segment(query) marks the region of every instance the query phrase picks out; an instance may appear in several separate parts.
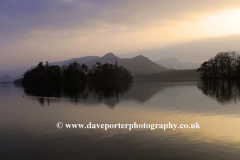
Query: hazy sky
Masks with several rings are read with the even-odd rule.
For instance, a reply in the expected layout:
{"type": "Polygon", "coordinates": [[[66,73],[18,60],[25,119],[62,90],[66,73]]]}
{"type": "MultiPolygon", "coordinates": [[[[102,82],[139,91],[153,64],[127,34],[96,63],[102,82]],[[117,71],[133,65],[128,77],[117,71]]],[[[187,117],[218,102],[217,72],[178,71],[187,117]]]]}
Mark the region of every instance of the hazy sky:
{"type": "MultiPolygon", "coordinates": [[[[198,40],[240,34],[240,0],[0,0],[0,70],[14,69],[20,67],[29,67],[36,64],[40,61],[44,61],[48,60],[50,62],[91,55],[102,56],[108,52],[112,52],[117,55],[128,55],[128,53],[145,51],[198,40]]],[[[200,62],[199,55],[194,56],[195,53],[186,51],[186,55],[182,53],[180,59],[184,61],[189,61],[200,62]]],[[[168,53],[159,53],[159,58],[168,57],[168,53]]],[[[172,56],[179,57],[178,53],[174,52],[172,56]]],[[[150,58],[158,59],[158,53],[155,53],[155,57],[150,58]]],[[[141,52],[146,56],[148,57],[148,52],[141,52]]],[[[213,48],[209,47],[209,55],[213,48]]],[[[216,51],[218,46],[212,46],[216,51]]]]}

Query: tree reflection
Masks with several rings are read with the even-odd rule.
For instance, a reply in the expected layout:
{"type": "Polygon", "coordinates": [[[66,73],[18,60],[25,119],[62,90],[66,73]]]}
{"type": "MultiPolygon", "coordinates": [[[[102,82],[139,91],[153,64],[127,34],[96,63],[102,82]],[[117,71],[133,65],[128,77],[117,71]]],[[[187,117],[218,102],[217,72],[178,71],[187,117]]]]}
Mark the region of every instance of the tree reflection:
{"type": "Polygon", "coordinates": [[[48,85],[32,86],[24,87],[24,91],[26,95],[38,100],[42,107],[46,104],[50,105],[50,102],[57,102],[61,100],[69,100],[74,103],[79,103],[83,101],[85,101],[91,97],[95,100],[96,98],[98,101],[107,100],[113,100],[114,98],[113,104],[108,104],[108,106],[113,107],[115,106],[115,103],[119,101],[119,96],[123,95],[130,89],[132,84],[131,82],[116,83],[112,83],[108,82],[110,83],[96,83],[85,85],[87,84],[73,85],[62,85],[64,86],[56,85],[51,85],[53,86],[48,85]]]}
{"type": "Polygon", "coordinates": [[[204,94],[216,100],[221,104],[228,104],[234,102],[236,103],[240,98],[240,81],[232,80],[210,80],[206,81],[201,81],[198,83],[198,87],[202,92],[204,94]]]}

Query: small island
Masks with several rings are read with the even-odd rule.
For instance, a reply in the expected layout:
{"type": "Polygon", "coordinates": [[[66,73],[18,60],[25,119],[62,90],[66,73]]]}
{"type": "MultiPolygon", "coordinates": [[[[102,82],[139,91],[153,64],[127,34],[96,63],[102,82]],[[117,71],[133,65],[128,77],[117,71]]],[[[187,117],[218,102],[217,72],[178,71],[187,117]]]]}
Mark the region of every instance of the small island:
{"type": "Polygon", "coordinates": [[[240,78],[240,56],[234,52],[219,52],[215,57],[211,58],[207,61],[202,64],[197,70],[197,72],[200,72],[200,78],[203,79],[217,79],[221,78],[230,79],[235,79],[240,78]]]}
{"type": "Polygon", "coordinates": [[[84,64],[80,64],[75,61],[75,62],[69,64],[64,66],[60,67],[56,65],[51,65],[47,62],[43,66],[43,62],[39,62],[39,63],[36,68],[33,69],[28,71],[24,74],[24,78],[20,80],[16,80],[15,83],[20,83],[23,85],[27,85],[32,84],[30,85],[43,84],[72,84],[88,82],[107,82],[112,81],[110,82],[123,81],[128,81],[126,82],[132,81],[133,77],[132,76],[128,70],[122,66],[118,66],[117,60],[116,62],[115,60],[115,65],[106,63],[102,65],[100,62],[97,62],[95,66],[94,64],[91,69],[87,69],[89,68],[84,64]]]}

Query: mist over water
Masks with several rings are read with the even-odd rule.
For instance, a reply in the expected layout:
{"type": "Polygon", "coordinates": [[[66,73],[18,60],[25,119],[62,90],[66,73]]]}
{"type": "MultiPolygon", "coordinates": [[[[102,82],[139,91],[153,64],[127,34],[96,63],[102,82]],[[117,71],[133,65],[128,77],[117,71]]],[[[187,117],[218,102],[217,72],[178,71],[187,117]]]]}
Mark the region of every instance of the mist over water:
{"type": "Polygon", "coordinates": [[[211,159],[215,160],[228,159],[240,159],[240,138],[239,133],[240,129],[237,125],[240,121],[240,110],[239,106],[240,94],[240,86],[238,81],[198,81],[196,82],[150,82],[114,83],[61,86],[30,86],[25,88],[11,84],[0,84],[0,141],[1,159],[113,159],[211,159]],[[198,122],[202,128],[198,129],[178,129],[174,130],[170,129],[165,130],[159,129],[154,130],[146,129],[110,129],[106,131],[102,129],[56,129],[56,122],[71,123],[78,123],[87,124],[90,122],[97,124],[113,124],[117,123],[130,124],[135,123],[161,124],[165,123],[186,124],[193,124],[198,122]]]}

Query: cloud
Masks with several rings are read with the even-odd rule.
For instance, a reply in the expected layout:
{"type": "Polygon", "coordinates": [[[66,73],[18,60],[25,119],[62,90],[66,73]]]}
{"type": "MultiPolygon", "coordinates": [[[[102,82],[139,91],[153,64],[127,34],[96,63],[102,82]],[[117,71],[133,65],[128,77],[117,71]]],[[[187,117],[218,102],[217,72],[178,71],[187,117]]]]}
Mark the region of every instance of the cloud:
{"type": "Polygon", "coordinates": [[[239,47],[240,37],[240,33],[239,35],[235,35],[225,36],[213,38],[203,39],[190,42],[177,44],[161,48],[148,50],[137,52],[120,55],[118,56],[122,57],[126,58],[126,57],[130,58],[139,55],[143,55],[153,60],[157,60],[168,57],[173,57],[177,58],[182,61],[190,61],[200,63],[202,63],[207,60],[214,56],[218,53],[220,52],[233,51],[240,51],[240,45],[239,47]]]}
{"type": "MultiPolygon", "coordinates": [[[[90,55],[97,55],[101,56],[108,52],[113,52],[119,54],[151,49],[170,44],[202,38],[206,38],[209,34],[204,27],[199,27],[198,21],[202,18],[201,15],[206,15],[230,8],[235,8],[240,6],[240,1],[236,0],[178,0],[106,0],[6,0],[0,0],[0,47],[1,53],[0,68],[5,66],[12,67],[12,62],[17,66],[26,67],[34,64],[40,61],[52,61],[61,60],[90,55]]],[[[217,33],[223,30],[216,30],[217,33]]]]}
{"type": "Polygon", "coordinates": [[[9,0],[0,2],[0,37],[6,40],[7,37],[13,40],[30,35],[28,33],[34,30],[58,30],[79,28],[83,30],[87,30],[98,29],[110,25],[115,27],[140,30],[150,26],[159,26],[167,24],[169,25],[169,22],[184,20],[196,20],[196,17],[192,16],[194,14],[206,12],[240,5],[240,2],[233,0],[226,1],[222,0],[210,0],[206,1],[190,0],[181,0],[183,1],[169,0],[123,0],[116,1],[108,0],[43,0],[39,1],[21,0],[9,0]]]}

